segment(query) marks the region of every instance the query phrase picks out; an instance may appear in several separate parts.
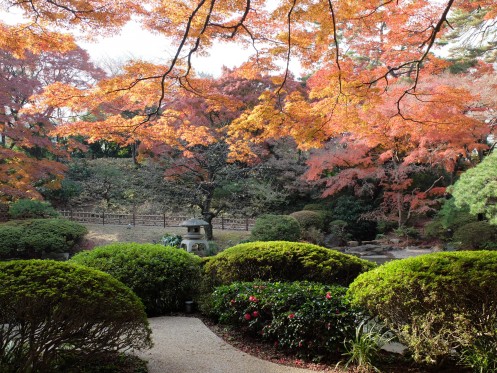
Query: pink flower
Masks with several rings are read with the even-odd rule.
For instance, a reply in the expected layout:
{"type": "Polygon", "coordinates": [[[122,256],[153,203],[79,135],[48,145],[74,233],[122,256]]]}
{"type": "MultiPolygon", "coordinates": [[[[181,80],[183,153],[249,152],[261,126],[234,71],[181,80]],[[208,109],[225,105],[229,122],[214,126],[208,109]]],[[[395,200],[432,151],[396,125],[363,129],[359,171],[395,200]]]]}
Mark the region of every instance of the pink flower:
{"type": "Polygon", "coordinates": [[[249,321],[250,319],[251,321],[251,317],[250,313],[246,313],[244,316],[245,320],[249,321]]]}
{"type": "Polygon", "coordinates": [[[232,299],[230,302],[231,305],[234,305],[236,302],[236,300],[232,299]]]}
{"type": "Polygon", "coordinates": [[[288,316],[288,318],[293,319],[295,317],[294,313],[290,313],[288,316]]]}
{"type": "Polygon", "coordinates": [[[330,293],[331,292],[327,292],[326,295],[326,299],[331,299],[332,297],[330,293]]]}
{"type": "Polygon", "coordinates": [[[257,311],[253,311],[252,316],[255,318],[259,317],[259,312],[257,311]]]}
{"type": "Polygon", "coordinates": [[[249,299],[249,301],[254,302],[258,302],[258,299],[254,296],[250,296],[249,299]]]}

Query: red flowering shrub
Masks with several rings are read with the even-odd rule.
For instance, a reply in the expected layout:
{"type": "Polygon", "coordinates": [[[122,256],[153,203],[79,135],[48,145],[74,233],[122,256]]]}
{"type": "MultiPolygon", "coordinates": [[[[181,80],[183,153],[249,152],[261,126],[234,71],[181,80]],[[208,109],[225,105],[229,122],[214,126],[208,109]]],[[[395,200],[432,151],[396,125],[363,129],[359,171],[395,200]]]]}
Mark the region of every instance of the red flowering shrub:
{"type": "Polygon", "coordinates": [[[307,282],[280,283],[258,282],[239,283],[218,287],[211,296],[208,310],[204,309],[208,314],[216,319],[221,323],[232,325],[246,332],[269,341],[283,348],[296,351],[301,355],[316,359],[326,355],[330,357],[339,357],[344,351],[344,340],[352,338],[355,332],[355,326],[359,316],[359,312],[350,306],[345,296],[346,288],[339,286],[325,285],[307,282]]]}

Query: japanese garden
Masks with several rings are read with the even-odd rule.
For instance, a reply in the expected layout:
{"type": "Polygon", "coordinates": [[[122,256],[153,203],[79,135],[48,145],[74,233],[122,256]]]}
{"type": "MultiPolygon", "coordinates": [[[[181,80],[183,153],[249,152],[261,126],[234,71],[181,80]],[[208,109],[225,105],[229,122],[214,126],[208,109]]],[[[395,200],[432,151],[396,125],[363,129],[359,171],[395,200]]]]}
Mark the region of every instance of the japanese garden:
{"type": "Polygon", "coordinates": [[[182,371],[160,354],[175,337],[167,322],[197,322],[209,336],[229,345],[233,354],[245,352],[274,368],[246,368],[246,372],[269,371],[384,372],[497,372],[497,161],[495,127],[497,120],[497,7],[494,1],[452,0],[175,0],[171,1],[131,0],[1,0],[0,5],[0,373],[95,373],[226,372],[221,368],[193,366],[182,371]],[[84,48],[120,34],[128,26],[151,35],[141,43],[161,57],[153,59],[137,52],[122,58],[100,59],[84,48]],[[215,56],[222,65],[218,72],[201,59],[215,56]],[[167,50],[155,42],[167,42],[167,50]]]}

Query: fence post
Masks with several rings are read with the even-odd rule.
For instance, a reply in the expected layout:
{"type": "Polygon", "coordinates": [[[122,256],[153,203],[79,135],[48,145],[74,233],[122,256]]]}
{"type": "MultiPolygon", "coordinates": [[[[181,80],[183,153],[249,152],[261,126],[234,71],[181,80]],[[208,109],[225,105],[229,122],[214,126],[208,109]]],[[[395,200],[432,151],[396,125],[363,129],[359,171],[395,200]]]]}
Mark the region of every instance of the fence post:
{"type": "Polygon", "coordinates": [[[135,215],[135,211],[133,211],[132,219],[133,221],[133,225],[134,227],[136,225],[135,218],[136,220],[135,215]]]}
{"type": "Polygon", "coordinates": [[[73,220],[73,211],[74,210],[70,209],[70,220],[73,220]]]}
{"type": "Polygon", "coordinates": [[[249,220],[247,216],[245,219],[245,225],[246,231],[249,231],[249,220]]]}
{"type": "Polygon", "coordinates": [[[102,224],[105,225],[105,212],[102,212],[102,224]]]}
{"type": "Polygon", "coordinates": [[[166,225],[166,215],[167,214],[163,213],[163,226],[165,229],[166,225]]]}
{"type": "Polygon", "coordinates": [[[224,226],[224,216],[222,216],[221,219],[221,229],[224,230],[225,229],[224,226]]]}

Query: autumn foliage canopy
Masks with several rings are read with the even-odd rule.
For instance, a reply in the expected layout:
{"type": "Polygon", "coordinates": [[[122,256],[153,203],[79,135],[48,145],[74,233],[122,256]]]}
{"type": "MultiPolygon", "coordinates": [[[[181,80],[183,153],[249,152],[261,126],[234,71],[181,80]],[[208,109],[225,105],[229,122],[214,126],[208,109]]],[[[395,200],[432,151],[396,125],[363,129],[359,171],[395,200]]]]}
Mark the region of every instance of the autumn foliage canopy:
{"type": "MultiPolygon", "coordinates": [[[[384,213],[426,209],[425,197],[445,192],[440,179],[424,189],[412,188],[412,173],[425,167],[439,168],[455,174],[472,152],[483,153],[487,148],[486,139],[492,128],[481,118],[472,115],[472,108],[479,107],[488,111],[496,105],[493,96],[482,91],[494,88],[486,74],[494,70],[488,62],[492,33],[481,32],[481,28],[496,17],[497,8],[492,1],[419,1],[293,0],[270,1],[254,0],[110,1],[96,0],[84,2],[67,0],[57,2],[32,0],[24,2],[4,1],[5,5],[24,9],[27,24],[15,26],[0,25],[0,50],[19,61],[55,53],[66,55],[78,49],[68,31],[75,28],[86,38],[117,31],[132,17],[144,27],[170,40],[176,52],[165,57],[162,65],[134,59],[122,68],[122,73],[82,84],[56,78],[29,94],[29,104],[19,109],[24,121],[11,117],[11,109],[1,115],[0,128],[4,141],[0,174],[0,197],[11,196],[14,189],[27,191],[42,179],[57,180],[57,166],[45,162],[45,167],[53,167],[52,174],[22,176],[33,143],[9,145],[16,141],[10,129],[36,125],[35,116],[52,119],[44,129],[59,139],[81,134],[89,142],[105,139],[126,145],[140,143],[140,154],[159,153],[174,148],[189,157],[194,146],[225,142],[231,147],[230,159],[256,162],[266,140],[287,137],[294,138],[300,149],[310,151],[308,179],[326,184],[325,196],[352,187],[359,194],[366,195],[379,185],[384,188],[384,213]],[[480,23],[472,28],[481,48],[471,69],[456,77],[448,73],[453,61],[435,54],[438,43],[454,35],[458,28],[468,31],[463,25],[450,25],[451,17],[464,15],[478,17],[480,23]],[[219,80],[197,74],[193,62],[195,56],[206,53],[214,41],[240,44],[253,52],[252,57],[236,70],[225,70],[219,80]],[[290,63],[300,62],[303,79],[297,82],[290,70],[290,63]],[[244,87],[246,94],[240,89],[233,89],[234,84],[244,87]],[[62,113],[55,121],[52,112],[62,113]],[[12,174],[21,181],[12,183],[12,174]]],[[[57,158],[57,151],[46,144],[45,148],[57,158]]]]}

